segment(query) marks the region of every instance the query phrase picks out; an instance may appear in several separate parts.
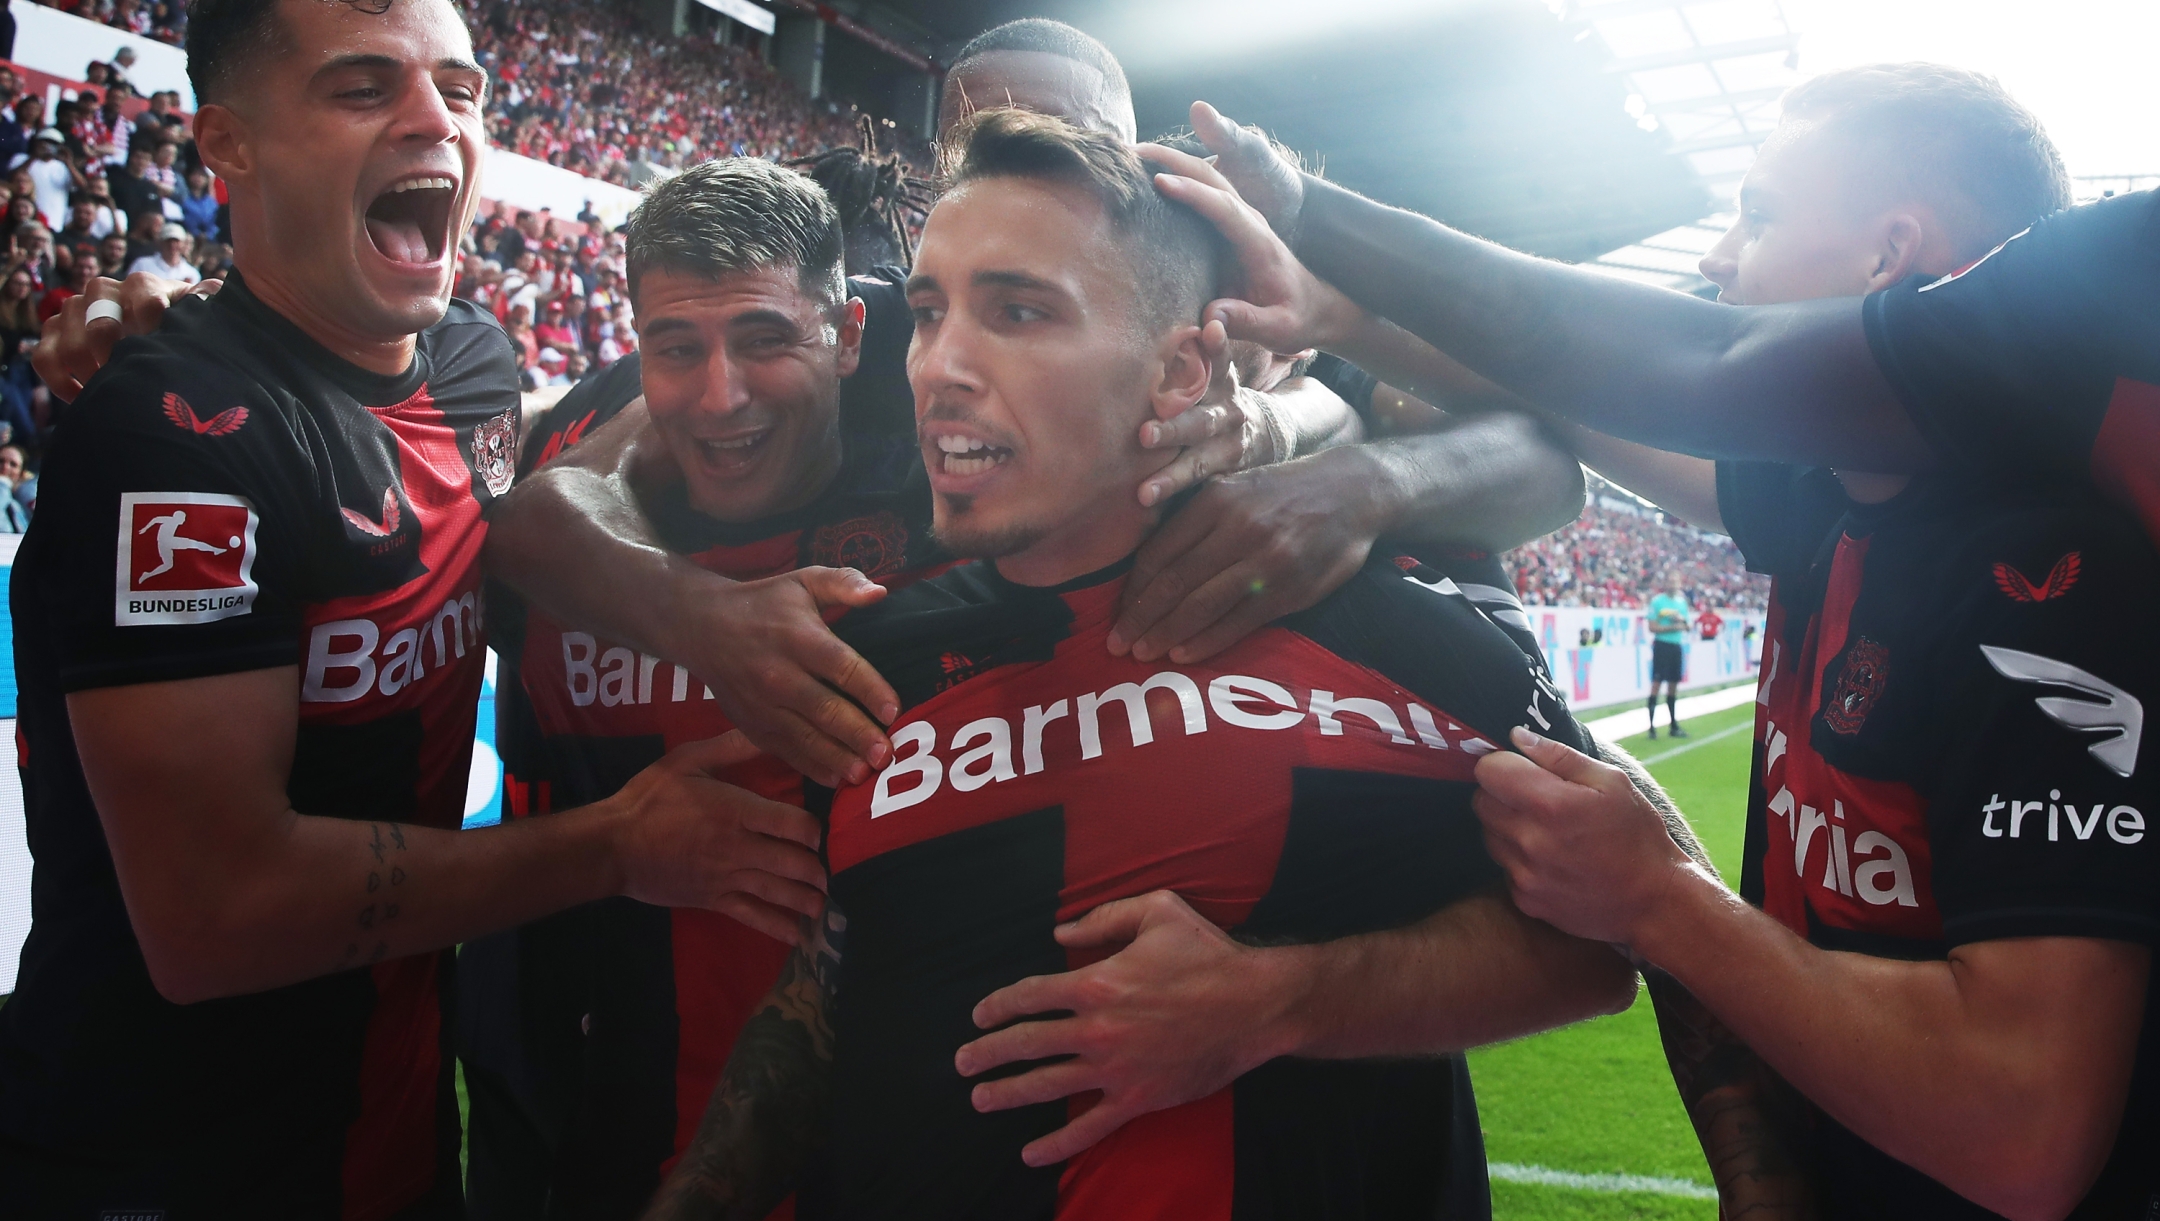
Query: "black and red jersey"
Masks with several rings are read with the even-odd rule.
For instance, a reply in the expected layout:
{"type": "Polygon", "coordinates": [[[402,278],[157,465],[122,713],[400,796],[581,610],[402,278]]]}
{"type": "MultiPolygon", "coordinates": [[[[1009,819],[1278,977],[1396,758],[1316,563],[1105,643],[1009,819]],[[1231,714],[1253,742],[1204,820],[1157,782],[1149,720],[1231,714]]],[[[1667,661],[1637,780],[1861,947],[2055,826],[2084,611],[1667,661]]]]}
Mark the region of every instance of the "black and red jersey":
{"type": "Polygon", "coordinates": [[[2071,482],[2096,486],[2109,501],[2137,515],[2149,536],[2160,541],[2160,192],[2145,190],[2069,209],[2042,220],[1967,269],[1930,281],[1915,280],[1865,299],[1863,316],[1869,343],[1882,370],[1936,450],[1968,471],[1998,482],[2071,482]]]}
{"type": "MultiPolygon", "coordinates": [[[[737,1034],[779,971],[789,947],[718,913],[614,899],[588,904],[467,945],[460,957],[461,1049],[472,1099],[471,1214],[476,1218],[632,1218],[640,1214],[697,1125],[737,1034]]],[[[505,813],[511,820],[579,806],[607,797],[668,750],[733,728],[708,689],[682,667],[564,625],[494,586],[489,599],[499,651],[497,744],[505,766],[505,813]]],[[[910,426],[908,431],[846,432],[841,469],[826,492],[800,510],[750,523],[722,523],[693,510],[678,484],[648,508],[667,548],[733,580],[757,580],[811,565],[852,567],[896,587],[949,562],[931,540],[928,484],[910,426]]],[[[533,461],[542,463],[604,423],[640,392],[635,366],[567,396],[538,426],[533,461]]],[[[802,777],[768,756],[730,770],[723,778],[775,800],[802,803],[802,777]]],[[[873,400],[850,399],[844,382],[842,419],[878,421],[873,400]]],[[[876,288],[858,279],[852,286],[861,297],[876,288]]]]}
{"type": "MultiPolygon", "coordinates": [[[[1829,471],[1724,462],[1718,471],[1721,515],[1753,569],[1774,576],[1761,673],[1742,893],[1821,948],[1905,959],[1939,959],[1957,945],[2012,937],[2075,936],[2152,943],[2160,936],[2160,805],[2153,752],[2143,746],[2144,711],[2160,685],[2160,646],[2123,612],[2160,599],[2160,565],[2134,523],[2087,492],[1974,490],[1949,475],[1923,480],[1881,506],[1852,504],[1829,471]]],[[[1817,1115],[1826,1214],[1842,1218],[1987,1217],[1988,1213],[1817,1115]]],[[[2160,1120],[2160,1023],[2148,1004],[2137,1072],[2114,1158],[2074,1218],[2146,1218],[2160,1205],[2160,1167],[2150,1155],[2160,1120]]]]}
{"type": "Polygon", "coordinates": [[[123,342],[59,428],[42,475],[40,513],[17,558],[11,587],[21,699],[19,745],[34,873],[33,918],[16,995],[0,1012],[0,1158],[9,1206],[33,1215],[212,1217],[377,1217],[450,1214],[458,1198],[458,1121],[441,1005],[448,955],[419,954],[252,995],[181,1006],[160,998],[148,976],[74,748],[65,699],[73,691],[297,665],[300,723],[287,791],[299,812],[456,828],[463,812],[484,654],[479,564],[485,509],[512,479],[518,424],[514,351],[495,322],[461,302],[420,337],[411,369],[390,378],[342,362],[260,301],[236,275],[215,298],[177,303],[155,335],[123,342]]]}
{"type": "Polygon", "coordinates": [[[897,758],[871,782],[830,796],[828,846],[833,900],[848,922],[835,1004],[834,1111],[819,1162],[798,1194],[804,1217],[1044,1218],[1487,1217],[1490,1211],[1475,1105],[1461,1057],[1382,1063],[1271,1062],[1209,1099],[1141,1118],[1063,1167],[1026,1168],[1020,1148],[1066,1121],[1065,1102],[980,1115],[952,1061],[957,1048],[977,1035],[969,1014],[982,997],[1022,978],[1081,965],[1053,940],[1053,928],[1107,901],[1168,887],[1241,937],[1319,940],[1407,924],[1499,881],[1469,806],[1474,762],[1523,724],[1582,748],[1589,743],[1533,662],[1437,573],[1376,560],[1316,607],[1279,621],[1204,663],[1176,667],[1111,656],[1104,645],[1123,584],[1124,566],[1053,589],[1013,585],[985,562],[954,569],[841,620],[839,632],[899,690],[906,708],[892,730],[897,758]]]}

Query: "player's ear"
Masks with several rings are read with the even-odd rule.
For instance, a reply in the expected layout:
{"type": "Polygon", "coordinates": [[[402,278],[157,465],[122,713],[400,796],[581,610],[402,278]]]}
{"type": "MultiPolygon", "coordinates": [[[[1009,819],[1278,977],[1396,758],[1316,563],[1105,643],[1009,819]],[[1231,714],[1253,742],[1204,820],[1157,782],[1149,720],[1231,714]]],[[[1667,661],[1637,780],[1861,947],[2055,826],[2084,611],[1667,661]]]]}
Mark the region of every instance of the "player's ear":
{"type": "Polygon", "coordinates": [[[1897,212],[1884,217],[1879,225],[1875,265],[1864,292],[1871,293],[1893,286],[1917,271],[1930,226],[1921,217],[1910,212],[1897,212]]]}
{"type": "Polygon", "coordinates": [[[217,177],[231,182],[246,179],[251,173],[252,165],[245,121],[231,108],[216,104],[204,104],[198,111],[192,126],[197,150],[205,165],[217,177]]]}
{"type": "Polygon", "coordinates": [[[833,311],[837,322],[837,373],[842,379],[853,375],[859,367],[861,341],[866,315],[864,302],[859,298],[851,297],[833,311]]]}
{"type": "Polygon", "coordinates": [[[1202,329],[1198,324],[1187,324],[1177,328],[1165,337],[1162,346],[1162,372],[1151,392],[1151,403],[1157,420],[1171,419],[1197,404],[1205,395],[1215,375],[1220,351],[1212,351],[1204,341],[1202,329]]]}

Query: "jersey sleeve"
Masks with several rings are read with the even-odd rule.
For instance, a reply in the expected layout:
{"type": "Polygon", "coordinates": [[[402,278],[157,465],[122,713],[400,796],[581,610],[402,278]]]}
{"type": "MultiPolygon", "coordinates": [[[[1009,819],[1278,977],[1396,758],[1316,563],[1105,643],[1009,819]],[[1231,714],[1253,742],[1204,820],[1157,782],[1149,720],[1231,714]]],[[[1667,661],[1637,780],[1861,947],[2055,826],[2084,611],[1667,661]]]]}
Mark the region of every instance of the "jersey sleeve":
{"type": "MultiPolygon", "coordinates": [[[[2079,207],[2049,217],[1959,273],[1930,282],[1915,278],[1863,301],[1863,318],[1871,352],[1893,388],[1936,451],[1960,467],[1991,475],[2029,475],[2106,481],[2107,467],[2127,455],[2094,448],[2117,397],[2117,379],[2160,382],[2160,194],[2145,191],[2079,207]]],[[[2136,430],[2135,464],[2150,470],[2160,459],[2160,425],[2136,430]]]]}
{"type": "Polygon", "coordinates": [[[584,436],[608,422],[642,394],[641,354],[632,352],[601,371],[583,379],[540,417],[527,443],[521,447],[519,476],[528,474],[577,444],[584,436]]]}
{"type": "Polygon", "coordinates": [[[184,679],[294,664],[300,656],[306,524],[315,508],[306,494],[312,466],[278,413],[236,389],[203,381],[197,367],[164,369],[140,359],[94,380],[72,407],[46,464],[35,526],[39,596],[57,633],[61,682],[69,690],[184,679]]]}
{"type": "Polygon", "coordinates": [[[1372,402],[1378,380],[1373,374],[1332,354],[1324,352],[1316,355],[1306,374],[1326,386],[1369,423],[1372,418],[1372,402]]]}
{"type": "Polygon", "coordinates": [[[2147,704],[2160,686],[2160,645],[2139,623],[2123,621],[2121,608],[2151,606],[2160,598],[2160,569],[2136,530],[2092,500],[2088,513],[2055,513],[2015,531],[1997,532],[1959,564],[1971,590],[1945,624],[1945,642],[1931,668],[1934,743],[1924,748],[1941,766],[1929,789],[1929,833],[1936,898],[1950,944],[2019,936],[2089,936],[2151,942],[2160,931],[2160,757],[2143,742],[2147,704]]]}
{"type": "Polygon", "coordinates": [[[1719,510],[1726,531],[1741,552],[1749,571],[1774,576],[1801,573],[1812,563],[1815,552],[1848,508],[1842,489],[1830,471],[1763,462],[1721,461],[1717,463],[1716,480],[1719,510]]]}

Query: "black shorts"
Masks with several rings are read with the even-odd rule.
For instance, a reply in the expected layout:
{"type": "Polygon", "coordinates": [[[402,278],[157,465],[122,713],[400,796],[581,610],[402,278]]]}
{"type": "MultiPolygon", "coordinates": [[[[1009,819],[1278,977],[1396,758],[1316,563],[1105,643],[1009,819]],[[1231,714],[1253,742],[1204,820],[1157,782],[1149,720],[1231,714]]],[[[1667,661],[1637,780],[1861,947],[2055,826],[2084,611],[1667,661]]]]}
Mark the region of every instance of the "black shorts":
{"type": "Polygon", "coordinates": [[[1682,680],[1683,647],[1679,642],[1653,641],[1653,650],[1651,680],[1653,684],[1670,682],[1676,683],[1682,680]]]}

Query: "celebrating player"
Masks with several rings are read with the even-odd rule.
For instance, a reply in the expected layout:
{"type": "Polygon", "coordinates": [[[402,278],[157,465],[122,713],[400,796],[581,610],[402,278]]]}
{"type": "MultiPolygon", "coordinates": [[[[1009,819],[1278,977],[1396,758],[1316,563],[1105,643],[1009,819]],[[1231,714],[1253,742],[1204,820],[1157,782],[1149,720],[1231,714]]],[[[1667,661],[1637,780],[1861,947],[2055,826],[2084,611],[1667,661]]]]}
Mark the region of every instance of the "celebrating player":
{"type": "MultiPolygon", "coordinates": [[[[644,356],[632,372],[677,474],[652,503],[653,524],[669,551],[735,581],[755,581],[815,566],[847,566],[893,587],[943,558],[931,539],[929,494],[909,412],[895,417],[888,387],[853,377],[864,342],[906,342],[900,286],[882,279],[842,279],[842,227],[833,205],[810,179],[757,158],[706,162],[651,188],[627,229],[629,286],[644,356]]],[[[738,1032],[787,956],[787,943],[715,912],[608,899],[467,944],[458,959],[463,1057],[472,1104],[468,1207],[474,1218],[633,1217],[651,1198],[664,1168],[688,1141],[738,1032]]],[[[690,671],[561,623],[496,586],[488,597],[501,663],[497,726],[513,820],[601,802],[668,748],[727,732],[729,720],[690,671]]],[[[529,461],[545,461],[596,428],[626,402],[617,388],[598,383],[570,394],[542,422],[529,461]]],[[[727,771],[725,778],[774,799],[801,805],[801,775],[768,758],[727,771]]]]}
{"type": "Polygon", "coordinates": [[[1441,1051],[1512,1036],[1626,1003],[1629,972],[1605,947],[1558,938],[1497,900],[1467,805],[1471,763],[1521,723],[1588,746],[1536,665],[1443,579],[1376,560],[1320,604],[1199,664],[1154,665],[1105,650],[1132,555],[1159,517],[1129,489],[1169,457],[1136,444],[1137,425],[1197,403],[1211,377],[1196,316],[1214,284],[1214,251],[1203,223],[1159,199],[1127,145],[1042,115],[988,110],[969,131],[954,190],[933,210],[907,291],[918,324],[909,364],[939,539],[980,562],[913,585],[841,624],[847,639],[896,683],[907,706],[893,735],[900,755],[876,780],[829,796],[834,905],[738,1043],[698,1136],[661,1195],[660,1216],[758,1216],[799,1180],[804,1213],[1186,1217],[1254,1209],[1357,1216],[1483,1216],[1482,1146],[1460,1057],[1352,1065],[1278,1059],[1441,1051]],[[1042,989],[1134,920],[1176,925],[1195,954],[1194,979],[1234,979],[1241,1038],[1195,1071],[1209,1081],[1193,1095],[1068,1112],[1066,1097],[1092,1088],[1077,1060],[974,1086],[954,1068],[1069,1055],[1075,1019],[1023,1022],[961,1050],[979,1027],[1064,1007],[1042,989]],[[1348,938],[1325,946],[1248,950],[1222,930],[1281,941],[1348,938]],[[1100,903],[1153,895],[1060,929],[1100,903]]]}
{"type": "MultiPolygon", "coordinates": [[[[1778,1109],[1742,1058],[1692,1056],[1674,1066],[1719,1176],[1811,1177],[1830,1216],[2133,1216],[2151,1205],[2155,1092],[2131,1071],[2151,1042],[2144,1004],[2155,910],[2144,816],[2152,786],[2136,771],[2137,698],[2157,677],[2150,649],[2121,650],[2113,618],[2153,597],[2155,561],[2133,527],[2081,490],[1974,486],[1969,479],[1706,462],[1585,433],[1576,437],[1591,462],[1694,521],[1731,531],[1753,566],[1777,577],[1766,638],[1744,892],[1769,915],[1742,906],[1707,873],[1666,857],[1612,773],[1549,747],[1482,764],[1480,808],[1525,907],[1583,935],[1612,939],[1668,971],[1811,1100],[1812,1157],[1796,1167],[1763,1150],[1770,1132],[1712,1131],[1743,1099],[1760,1115],[1778,1109]]],[[[1740,220],[1703,265],[1731,302],[1761,305],[1858,295],[1949,274],[2067,201],[2061,162],[2033,119],[1987,79],[1929,65],[1896,65],[1819,78],[1787,97],[1783,125],[1747,177],[1740,220]]],[[[1223,221],[1276,302],[1303,300],[1338,318],[1343,304],[1225,191],[1197,180],[1166,186],[1223,221]]]]}
{"type": "Polygon", "coordinates": [[[746,757],[735,743],[686,746],[585,811],[495,831],[460,834],[484,655],[478,565],[488,505],[508,488],[517,427],[513,352],[493,320],[448,300],[455,235],[472,220],[486,79],[454,7],[440,0],[380,4],[202,0],[188,28],[198,148],[230,189],[237,273],[217,297],[184,302],[88,383],[47,456],[39,514],[14,571],[25,797],[36,866],[33,917],[16,993],[0,1013],[0,1171],[10,1210],[28,1216],[452,1217],[460,1214],[458,1117],[442,1012],[450,943],[609,893],[719,907],[785,929],[784,910],[818,908],[817,828],[800,810],[713,782],[707,774],[746,757]]]}

